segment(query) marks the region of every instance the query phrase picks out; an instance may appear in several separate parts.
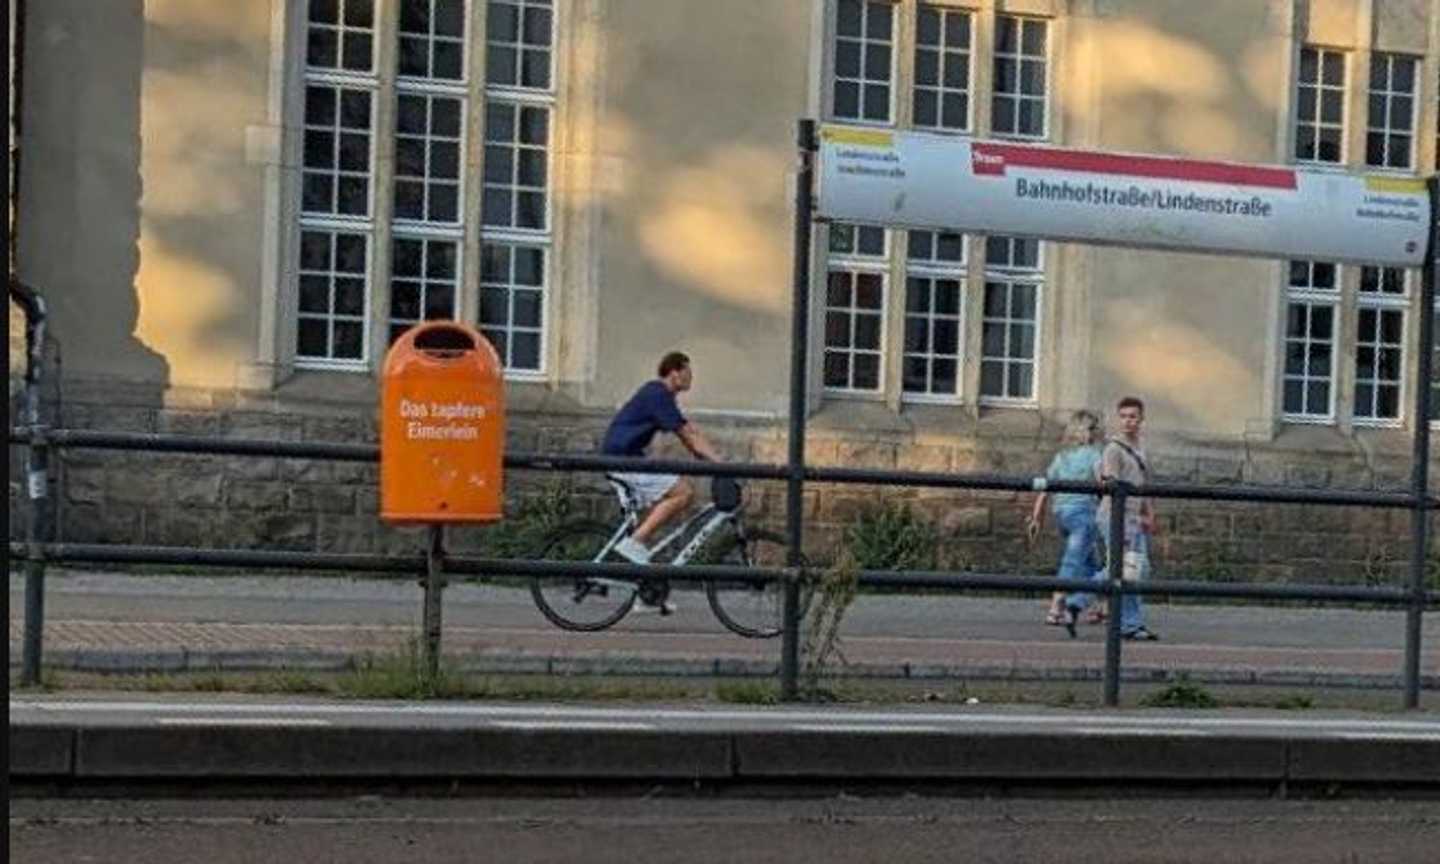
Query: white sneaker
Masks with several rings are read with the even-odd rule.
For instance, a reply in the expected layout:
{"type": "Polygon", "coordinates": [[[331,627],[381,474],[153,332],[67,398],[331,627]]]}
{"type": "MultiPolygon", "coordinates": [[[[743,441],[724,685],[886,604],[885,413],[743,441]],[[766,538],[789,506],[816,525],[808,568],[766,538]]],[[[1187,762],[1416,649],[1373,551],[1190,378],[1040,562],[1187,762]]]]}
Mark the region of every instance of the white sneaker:
{"type": "Polygon", "coordinates": [[[674,614],[677,610],[677,606],[673,603],[667,600],[657,604],[650,604],[637,597],[634,605],[631,610],[633,613],[650,614],[658,614],[662,616],[668,616],[674,614]]]}
{"type": "Polygon", "coordinates": [[[632,537],[628,536],[623,538],[613,547],[613,551],[635,564],[645,564],[650,562],[651,552],[649,548],[637,541],[632,537]]]}

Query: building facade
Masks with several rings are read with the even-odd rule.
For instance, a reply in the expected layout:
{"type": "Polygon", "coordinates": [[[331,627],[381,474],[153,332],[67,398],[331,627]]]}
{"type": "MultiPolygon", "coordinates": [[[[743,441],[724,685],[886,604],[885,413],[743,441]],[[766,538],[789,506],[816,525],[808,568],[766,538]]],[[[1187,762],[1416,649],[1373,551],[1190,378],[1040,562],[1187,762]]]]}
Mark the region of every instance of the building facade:
{"type": "MultiPolygon", "coordinates": [[[[795,123],[800,119],[1107,150],[1428,177],[1436,163],[1440,1],[1411,0],[396,0],[49,1],[26,6],[18,271],[47,297],[60,350],[55,418],[64,425],[326,440],[374,440],[378,371],[390,339],[416,320],[454,317],[479,324],[506,362],[514,448],[588,451],[609,414],[671,349],[692,355],[697,382],[686,405],[736,459],[781,461],[788,392],[795,123]]],[[[1385,489],[1407,480],[1419,327],[1418,274],[1394,269],[1192,255],[827,223],[814,229],[810,362],[811,457],[819,462],[926,470],[1036,472],[1049,460],[1068,412],[1143,396],[1157,471],[1169,479],[1385,489]]],[[[410,542],[374,525],[374,472],[356,467],[72,453],[62,470],[62,526],[70,539],[253,544],[361,551],[410,542]]],[[[1163,558],[1203,576],[1243,571],[1280,579],[1386,579],[1405,553],[1393,538],[1404,521],[1383,513],[1172,506],[1163,558]]],[[[896,493],[915,500],[948,538],[946,564],[987,568],[1034,567],[1048,554],[1023,546],[1023,502],[1012,497],[896,493]]],[[[817,548],[832,544],[874,497],[867,490],[817,489],[806,506],[817,548]]],[[[588,507],[605,507],[603,491],[582,485],[588,507]]]]}

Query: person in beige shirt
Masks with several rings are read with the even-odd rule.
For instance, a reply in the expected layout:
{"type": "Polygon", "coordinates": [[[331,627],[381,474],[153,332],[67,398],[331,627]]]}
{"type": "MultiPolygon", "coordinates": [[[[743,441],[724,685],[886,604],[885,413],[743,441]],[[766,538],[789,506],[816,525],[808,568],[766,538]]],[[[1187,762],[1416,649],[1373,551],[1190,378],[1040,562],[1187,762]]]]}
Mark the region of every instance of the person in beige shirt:
{"type": "MultiPolygon", "coordinates": [[[[1117,480],[1142,488],[1151,478],[1141,433],[1145,417],[1144,401],[1134,396],[1125,396],[1117,404],[1118,433],[1107,441],[1098,466],[1098,480],[1117,480]]],[[[1135,495],[1126,499],[1123,542],[1125,578],[1140,581],[1148,578],[1150,567],[1150,545],[1156,526],[1152,499],[1135,495]]],[[[1121,605],[1121,633],[1125,639],[1153,641],[1159,637],[1146,626],[1143,601],[1138,594],[1126,594],[1121,605]]],[[[1100,534],[1107,547],[1107,556],[1121,552],[1110,536],[1111,498],[1107,496],[1100,502],[1096,517],[1100,534]]]]}

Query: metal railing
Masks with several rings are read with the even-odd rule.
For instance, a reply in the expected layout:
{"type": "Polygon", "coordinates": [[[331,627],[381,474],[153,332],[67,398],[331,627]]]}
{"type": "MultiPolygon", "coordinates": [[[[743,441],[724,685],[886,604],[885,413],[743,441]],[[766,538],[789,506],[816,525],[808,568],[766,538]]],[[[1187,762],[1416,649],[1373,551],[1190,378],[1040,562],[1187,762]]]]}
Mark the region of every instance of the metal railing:
{"type": "MultiPolygon", "coordinates": [[[[762,583],[783,580],[788,588],[814,576],[803,564],[778,568],[568,563],[490,558],[447,554],[434,531],[426,548],[412,555],[358,554],[51,542],[41,539],[38,525],[26,543],[11,543],[11,556],[28,561],[27,584],[27,622],[24,641],[23,678],[38,681],[43,637],[43,606],[30,610],[28,597],[42,597],[46,564],[73,563],[148,564],[358,571],[422,576],[426,662],[438,663],[441,598],[446,575],[529,577],[586,574],[626,578],[657,576],[680,582],[747,580],[762,583]]],[[[379,462],[377,445],[226,439],[135,433],[15,427],[9,441],[42,452],[62,448],[379,462]]],[[[1110,598],[1115,611],[1125,594],[1242,599],[1357,602],[1419,610],[1440,606],[1440,591],[1384,587],[1226,583],[1163,580],[1135,583],[1122,580],[1120,555],[1111,555],[1109,579],[1093,590],[1110,598]]],[[[1112,536],[1123,537],[1124,502],[1136,490],[1125,483],[1041,482],[1034,478],[989,474],[950,474],[809,466],[801,471],[802,490],[805,483],[883,485],[1011,492],[1077,492],[1112,495],[1112,536]]],[[[505,458],[506,469],[549,472],[600,472],[618,469],[787,481],[792,473],[787,465],[630,459],[570,454],[512,453],[505,458]]],[[[1184,484],[1158,484],[1144,488],[1147,497],[1406,509],[1416,506],[1408,493],[1328,491],[1239,486],[1222,489],[1184,484]]],[[[900,572],[865,570],[859,574],[861,585],[966,591],[981,590],[1022,593],[1076,588],[1072,581],[1050,578],[932,571],[900,572]]],[[[1119,614],[1108,615],[1102,683],[1106,705],[1118,705],[1122,647],[1119,614]]],[[[781,690],[794,694],[796,670],[781,659],[781,690]]]]}

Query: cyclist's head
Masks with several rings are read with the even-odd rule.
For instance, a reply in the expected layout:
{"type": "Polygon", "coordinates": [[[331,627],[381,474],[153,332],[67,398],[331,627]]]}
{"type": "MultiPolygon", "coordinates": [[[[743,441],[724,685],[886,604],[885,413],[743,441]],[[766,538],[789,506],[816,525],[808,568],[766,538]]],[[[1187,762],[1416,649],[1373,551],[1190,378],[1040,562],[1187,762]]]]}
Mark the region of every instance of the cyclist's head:
{"type": "Polygon", "coordinates": [[[665,355],[661,360],[658,366],[658,377],[670,384],[674,390],[681,391],[688,389],[691,382],[690,359],[684,352],[674,351],[665,355]]]}

